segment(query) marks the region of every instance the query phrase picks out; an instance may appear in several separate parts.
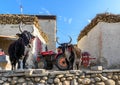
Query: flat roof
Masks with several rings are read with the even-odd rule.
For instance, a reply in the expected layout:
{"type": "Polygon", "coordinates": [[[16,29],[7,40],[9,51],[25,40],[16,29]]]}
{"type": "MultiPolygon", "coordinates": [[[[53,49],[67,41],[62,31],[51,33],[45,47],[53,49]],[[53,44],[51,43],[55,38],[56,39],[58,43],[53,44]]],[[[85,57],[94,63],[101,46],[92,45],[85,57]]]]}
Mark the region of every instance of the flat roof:
{"type": "Polygon", "coordinates": [[[97,22],[102,22],[113,23],[120,22],[120,14],[116,14],[106,13],[100,13],[102,14],[98,14],[95,16],[96,17],[91,20],[91,23],[90,23],[86,26],[84,28],[80,33],[77,39],[78,42],[82,37],[83,37],[88,34],[89,31],[95,27],[93,26],[95,26],[99,23],[97,22]]]}
{"type": "Polygon", "coordinates": [[[51,19],[56,20],[56,16],[54,15],[33,15],[35,16],[39,19],[51,19]]]}

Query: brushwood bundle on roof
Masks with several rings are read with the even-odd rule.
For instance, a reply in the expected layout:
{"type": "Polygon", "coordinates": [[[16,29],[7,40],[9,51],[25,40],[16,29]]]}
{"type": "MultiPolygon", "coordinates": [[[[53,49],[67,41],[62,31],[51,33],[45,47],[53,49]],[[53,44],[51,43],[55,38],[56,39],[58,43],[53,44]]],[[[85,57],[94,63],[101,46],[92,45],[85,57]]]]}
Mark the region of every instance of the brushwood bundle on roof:
{"type": "Polygon", "coordinates": [[[81,32],[78,37],[77,41],[79,41],[83,36],[87,35],[90,30],[96,25],[97,25],[98,22],[102,22],[113,23],[120,22],[120,15],[117,15],[109,13],[105,13],[101,14],[97,14],[95,18],[91,21],[91,23],[86,26],[81,32]]]}
{"type": "Polygon", "coordinates": [[[38,20],[39,19],[35,16],[27,15],[21,15],[13,14],[15,15],[11,14],[1,14],[0,17],[0,24],[20,24],[20,22],[21,22],[25,24],[34,24],[36,27],[36,29],[37,27],[41,35],[45,40],[47,42],[48,42],[48,38],[47,34],[44,33],[40,27],[38,20]]]}

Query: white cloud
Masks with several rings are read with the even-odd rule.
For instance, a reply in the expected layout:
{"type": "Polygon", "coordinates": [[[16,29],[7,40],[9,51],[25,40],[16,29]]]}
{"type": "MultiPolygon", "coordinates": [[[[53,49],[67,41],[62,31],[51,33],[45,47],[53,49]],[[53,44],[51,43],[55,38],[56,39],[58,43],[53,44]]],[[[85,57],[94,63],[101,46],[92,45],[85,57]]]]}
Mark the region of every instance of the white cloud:
{"type": "Polygon", "coordinates": [[[65,16],[64,18],[64,22],[67,22],[67,18],[65,16]]]}
{"type": "Polygon", "coordinates": [[[61,20],[62,20],[62,16],[58,16],[58,19],[61,20]]]}
{"type": "Polygon", "coordinates": [[[39,12],[39,14],[43,14],[43,12],[39,12]]]}
{"type": "Polygon", "coordinates": [[[68,20],[68,24],[71,24],[72,20],[72,18],[69,18],[68,20]]]}
{"type": "Polygon", "coordinates": [[[43,11],[49,15],[51,15],[51,13],[45,8],[41,8],[43,11]]]}
{"type": "Polygon", "coordinates": [[[63,16],[58,16],[60,18],[63,16]]]}
{"type": "Polygon", "coordinates": [[[62,16],[58,16],[59,21],[60,20],[64,20],[62,21],[69,24],[71,24],[71,23],[73,19],[71,18],[64,17],[62,16]]]}
{"type": "Polygon", "coordinates": [[[87,20],[90,24],[91,20],[90,19],[87,20]]]}

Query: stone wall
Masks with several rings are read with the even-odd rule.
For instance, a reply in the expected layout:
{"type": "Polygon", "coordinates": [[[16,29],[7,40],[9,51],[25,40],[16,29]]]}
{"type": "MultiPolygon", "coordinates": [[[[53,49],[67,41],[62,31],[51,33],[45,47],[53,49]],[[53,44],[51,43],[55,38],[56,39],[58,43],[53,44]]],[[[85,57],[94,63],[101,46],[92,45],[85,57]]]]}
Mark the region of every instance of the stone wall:
{"type": "Polygon", "coordinates": [[[87,71],[89,70],[85,71],[77,70],[61,71],[50,71],[52,70],[48,71],[43,69],[31,69],[27,70],[17,70],[13,71],[7,70],[0,70],[0,85],[120,85],[120,69],[113,70],[109,70],[93,71],[87,71]]]}

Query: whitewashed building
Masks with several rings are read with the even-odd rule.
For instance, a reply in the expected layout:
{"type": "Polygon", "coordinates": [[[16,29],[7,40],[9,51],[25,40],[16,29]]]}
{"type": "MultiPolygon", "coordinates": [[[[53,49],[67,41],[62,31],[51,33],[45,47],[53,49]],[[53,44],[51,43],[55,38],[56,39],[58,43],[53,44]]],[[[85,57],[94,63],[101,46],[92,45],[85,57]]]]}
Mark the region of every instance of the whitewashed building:
{"type": "MultiPolygon", "coordinates": [[[[2,48],[5,52],[7,55],[7,49],[8,47],[11,42],[17,39],[16,34],[21,32],[19,30],[19,26],[20,22],[22,22],[24,26],[23,25],[23,30],[27,30],[29,31],[33,28],[34,30],[33,35],[37,37],[41,42],[42,50],[45,50],[46,42],[48,41],[47,34],[44,33],[41,28],[38,21],[37,17],[33,16],[21,15],[0,15],[0,18],[3,18],[1,19],[0,20],[0,25],[1,23],[0,28],[0,48],[2,48]]],[[[36,48],[37,47],[37,43],[35,43],[39,41],[35,40],[34,42],[36,46],[33,46],[36,48]]]]}
{"type": "Polygon", "coordinates": [[[106,68],[120,68],[120,15],[118,15],[107,13],[103,13],[105,14],[100,14],[96,15],[96,17],[81,31],[78,37],[78,42],[77,44],[79,48],[83,51],[86,51],[90,53],[91,55],[91,57],[95,57],[97,59],[93,60],[99,65],[103,65],[106,68]]]}
{"type": "Polygon", "coordinates": [[[37,17],[42,30],[46,35],[47,33],[48,39],[47,45],[48,49],[49,50],[56,51],[56,28],[57,30],[56,25],[56,16],[54,15],[36,15],[36,17],[37,17]]]}
{"type": "Polygon", "coordinates": [[[36,16],[26,15],[7,15],[4,14],[0,15],[0,48],[3,49],[3,50],[7,56],[8,52],[8,48],[10,44],[11,43],[15,40],[17,39],[16,34],[21,32],[19,30],[19,25],[21,22],[25,25],[21,28],[23,28],[23,30],[27,30],[29,31],[33,28],[34,30],[33,35],[37,37],[36,38],[33,43],[32,46],[33,46],[32,51],[33,54],[36,58],[38,53],[38,52],[45,51],[45,48],[48,41],[48,37],[47,34],[45,34],[42,30],[40,25],[39,22],[38,18],[36,16]]]}

